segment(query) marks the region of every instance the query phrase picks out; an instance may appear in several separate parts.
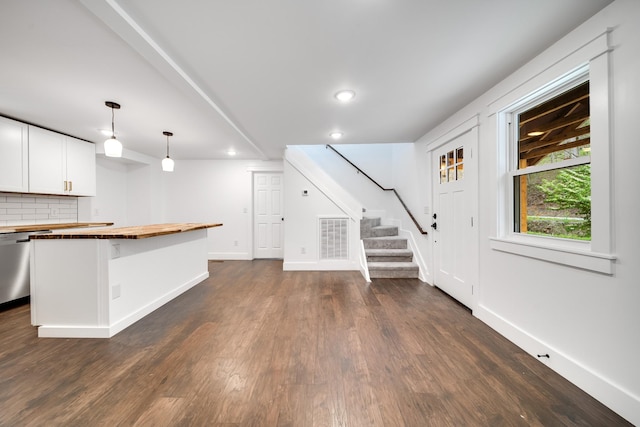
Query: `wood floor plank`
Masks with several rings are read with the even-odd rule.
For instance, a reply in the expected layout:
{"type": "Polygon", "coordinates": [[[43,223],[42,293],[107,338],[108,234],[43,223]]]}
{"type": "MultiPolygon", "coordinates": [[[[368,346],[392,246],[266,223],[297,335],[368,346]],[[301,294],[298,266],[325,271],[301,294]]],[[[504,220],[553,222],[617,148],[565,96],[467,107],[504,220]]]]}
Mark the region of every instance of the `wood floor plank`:
{"type": "Polygon", "coordinates": [[[30,324],[29,305],[5,306],[0,312],[0,426],[333,426],[346,427],[369,426],[628,426],[627,422],[473,317],[469,311],[438,290],[413,279],[377,279],[367,284],[358,272],[284,272],[280,260],[210,262],[210,278],[110,339],[41,339],[30,324]]]}

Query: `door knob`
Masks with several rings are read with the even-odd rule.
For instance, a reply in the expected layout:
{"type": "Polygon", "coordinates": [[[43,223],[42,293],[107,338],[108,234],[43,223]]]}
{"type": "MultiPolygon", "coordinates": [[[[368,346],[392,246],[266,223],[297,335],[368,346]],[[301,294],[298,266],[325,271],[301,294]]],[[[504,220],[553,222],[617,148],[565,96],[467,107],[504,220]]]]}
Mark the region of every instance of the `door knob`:
{"type": "Polygon", "coordinates": [[[437,230],[437,223],[435,222],[434,221],[431,225],[431,227],[435,230],[437,230]]]}

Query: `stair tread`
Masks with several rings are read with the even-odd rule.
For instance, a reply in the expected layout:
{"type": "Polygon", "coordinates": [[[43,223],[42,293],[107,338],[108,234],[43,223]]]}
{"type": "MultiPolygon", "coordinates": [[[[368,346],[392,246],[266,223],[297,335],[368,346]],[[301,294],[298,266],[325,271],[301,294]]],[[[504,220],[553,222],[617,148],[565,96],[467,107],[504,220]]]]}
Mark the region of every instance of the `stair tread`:
{"type": "Polygon", "coordinates": [[[383,249],[368,248],[364,251],[368,255],[377,255],[375,256],[384,255],[411,255],[413,254],[412,250],[408,249],[383,249]]]}
{"type": "Polygon", "coordinates": [[[413,262],[368,262],[369,269],[417,269],[418,265],[413,262]]]}
{"type": "Polygon", "coordinates": [[[372,239],[377,240],[407,240],[406,238],[400,237],[396,235],[397,236],[386,236],[370,237],[366,237],[362,240],[372,239]]]}

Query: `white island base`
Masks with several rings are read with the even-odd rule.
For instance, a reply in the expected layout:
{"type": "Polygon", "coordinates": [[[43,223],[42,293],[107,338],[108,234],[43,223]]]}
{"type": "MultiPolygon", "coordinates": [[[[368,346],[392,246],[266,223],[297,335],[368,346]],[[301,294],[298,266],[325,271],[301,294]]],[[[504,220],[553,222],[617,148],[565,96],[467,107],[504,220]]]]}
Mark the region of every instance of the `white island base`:
{"type": "Polygon", "coordinates": [[[35,239],[31,241],[31,323],[38,327],[38,337],[93,338],[109,338],[197,284],[209,277],[206,242],[207,238],[207,228],[140,239],[85,238],[35,239]]]}

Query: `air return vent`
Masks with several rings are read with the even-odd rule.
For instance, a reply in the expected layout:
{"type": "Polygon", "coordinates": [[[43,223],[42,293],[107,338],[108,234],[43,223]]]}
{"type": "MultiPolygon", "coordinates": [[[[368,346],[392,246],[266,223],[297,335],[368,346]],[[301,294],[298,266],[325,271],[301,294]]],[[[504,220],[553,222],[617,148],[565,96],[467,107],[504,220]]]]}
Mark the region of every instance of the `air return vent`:
{"type": "Polygon", "coordinates": [[[349,259],[348,248],[349,247],[348,218],[319,218],[320,248],[320,259],[332,260],[341,259],[349,259]]]}

